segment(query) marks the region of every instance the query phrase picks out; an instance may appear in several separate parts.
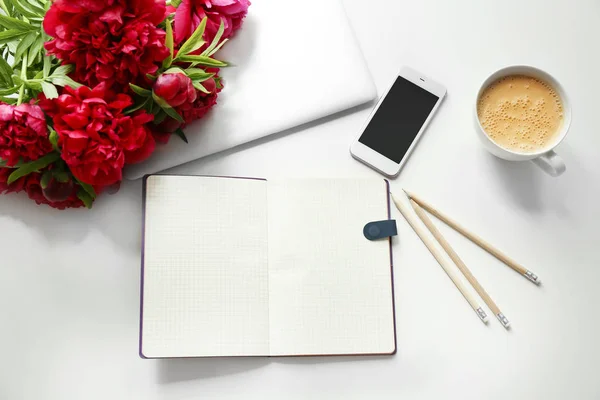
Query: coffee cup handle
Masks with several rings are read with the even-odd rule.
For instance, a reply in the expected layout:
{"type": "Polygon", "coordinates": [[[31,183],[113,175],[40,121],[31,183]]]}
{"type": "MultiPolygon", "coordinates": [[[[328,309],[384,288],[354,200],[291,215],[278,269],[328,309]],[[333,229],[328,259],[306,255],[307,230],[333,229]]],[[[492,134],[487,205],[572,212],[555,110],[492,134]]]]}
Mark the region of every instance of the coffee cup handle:
{"type": "Polygon", "coordinates": [[[560,156],[551,150],[547,153],[539,157],[532,160],[533,162],[545,172],[554,177],[558,176],[565,172],[566,166],[564,162],[560,156]]]}

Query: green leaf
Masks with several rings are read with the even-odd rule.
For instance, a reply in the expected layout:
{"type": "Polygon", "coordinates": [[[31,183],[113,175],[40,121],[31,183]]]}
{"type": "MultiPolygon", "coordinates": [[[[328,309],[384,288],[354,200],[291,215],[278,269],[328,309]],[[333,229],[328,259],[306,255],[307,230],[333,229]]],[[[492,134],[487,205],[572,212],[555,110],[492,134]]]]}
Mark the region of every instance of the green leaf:
{"type": "Polygon", "coordinates": [[[13,84],[12,75],[14,72],[12,68],[8,63],[3,57],[0,57],[0,80],[5,83],[6,86],[12,86],[13,84]]]}
{"type": "Polygon", "coordinates": [[[153,101],[149,112],[153,114],[156,117],[159,113],[164,112],[158,103],[157,103],[153,101]]]}
{"type": "Polygon", "coordinates": [[[22,32],[24,31],[22,31],[11,29],[8,30],[0,32],[0,44],[4,44],[17,40],[28,33],[28,31],[22,32]]]}
{"type": "Polygon", "coordinates": [[[162,65],[164,69],[170,67],[173,60],[174,52],[174,46],[173,31],[171,22],[168,17],[166,20],[166,34],[165,45],[169,50],[170,54],[164,59],[162,65]]]}
{"type": "Polygon", "coordinates": [[[142,101],[127,109],[124,113],[126,115],[130,114],[141,109],[146,107],[147,103],[152,101],[151,98],[152,97],[148,97],[143,101],[142,101]]]}
{"type": "Polygon", "coordinates": [[[162,108],[167,115],[173,119],[174,119],[179,122],[183,123],[184,121],[183,119],[178,112],[174,109],[169,107],[170,108],[162,108]]]}
{"type": "Polygon", "coordinates": [[[20,90],[20,87],[18,86],[13,86],[15,87],[4,89],[0,89],[0,96],[5,96],[10,95],[16,93],[20,90]]]}
{"type": "Polygon", "coordinates": [[[9,41],[5,47],[9,53],[15,54],[14,53],[16,50],[17,45],[18,47],[18,42],[14,41],[11,41],[10,43],[9,41]]]}
{"type": "Polygon", "coordinates": [[[37,37],[37,33],[35,32],[31,32],[26,35],[26,36],[22,38],[17,47],[14,58],[15,59],[15,63],[18,63],[21,59],[22,55],[27,51],[28,51],[31,46],[36,39],[37,37]]]}
{"type": "Polygon", "coordinates": [[[77,197],[82,201],[86,208],[91,209],[94,201],[94,198],[87,193],[83,188],[80,188],[77,193],[77,197]]]}
{"type": "Polygon", "coordinates": [[[7,29],[11,29],[21,31],[25,33],[35,30],[36,28],[30,24],[24,21],[14,18],[0,14],[0,25],[5,27],[7,29]]]}
{"type": "Polygon", "coordinates": [[[208,73],[202,69],[196,68],[188,68],[185,72],[189,78],[193,81],[202,82],[207,80],[211,78],[216,74],[212,73],[208,73]]]}
{"type": "Polygon", "coordinates": [[[39,12],[37,13],[31,10],[32,7],[28,5],[26,6],[21,2],[18,0],[8,0],[19,13],[28,18],[42,17],[44,16],[44,12],[40,13],[39,12]]]}
{"type": "Polygon", "coordinates": [[[40,53],[43,57],[42,51],[44,43],[44,41],[42,35],[38,35],[40,36],[37,36],[35,42],[31,45],[29,49],[28,62],[28,66],[31,66],[36,61],[37,57],[40,53]]]}
{"type": "Polygon", "coordinates": [[[218,45],[221,38],[224,32],[225,27],[223,18],[222,20],[221,18],[221,22],[218,30],[213,40],[209,46],[202,54],[204,56],[208,56],[215,48],[218,45]]]}
{"type": "Polygon", "coordinates": [[[177,57],[177,60],[183,62],[189,62],[195,65],[202,65],[212,67],[226,67],[228,64],[222,61],[217,60],[209,57],[197,55],[187,55],[185,56],[177,57]]]}
{"type": "Polygon", "coordinates": [[[157,78],[157,76],[150,74],[146,74],[146,78],[150,80],[155,81],[157,78]]]}
{"type": "Polygon", "coordinates": [[[85,183],[74,177],[75,180],[79,185],[86,193],[87,195],[91,197],[91,199],[95,199],[96,197],[96,193],[93,187],[89,184],[85,183]]]}
{"type": "Polygon", "coordinates": [[[46,167],[54,162],[60,158],[60,154],[56,152],[52,152],[42,157],[37,160],[26,163],[12,172],[7,180],[7,184],[9,185],[13,183],[17,180],[33,172],[37,172],[41,169],[46,167]]]}
{"type": "Polygon", "coordinates": [[[198,90],[206,94],[210,94],[210,90],[209,92],[201,83],[197,82],[193,82],[193,86],[198,90]]]}
{"type": "Polygon", "coordinates": [[[208,56],[212,56],[221,49],[221,47],[230,39],[226,38],[208,54],[208,56]]]}
{"type": "Polygon", "coordinates": [[[158,96],[153,92],[152,93],[152,97],[156,104],[157,104],[164,110],[167,115],[176,120],[179,122],[183,123],[184,121],[177,111],[172,108],[164,99],[158,96]]]}
{"type": "Polygon", "coordinates": [[[184,56],[198,49],[206,42],[202,39],[205,31],[207,20],[207,16],[201,22],[194,32],[190,37],[180,48],[176,57],[177,60],[182,58],[179,56],[184,56]]]}
{"type": "Polygon", "coordinates": [[[0,0],[0,8],[4,11],[6,15],[10,15],[11,14],[8,9],[4,1],[5,0],[0,0]]]}
{"type": "Polygon", "coordinates": [[[169,74],[178,73],[185,74],[184,70],[178,67],[172,67],[168,69],[163,73],[165,74],[169,74]]]}
{"type": "Polygon", "coordinates": [[[152,110],[154,106],[160,108],[159,106],[155,104],[153,100],[150,97],[148,101],[144,104],[143,109],[148,113],[152,113],[152,110]]]}
{"type": "Polygon", "coordinates": [[[0,101],[1,101],[7,104],[14,105],[18,102],[18,99],[14,97],[8,97],[0,95],[0,101]]]}
{"type": "Polygon", "coordinates": [[[51,180],[53,176],[52,171],[46,171],[42,176],[40,182],[40,186],[43,188],[41,189],[46,189],[51,180]]]}
{"type": "Polygon", "coordinates": [[[181,4],[182,0],[171,0],[171,5],[176,8],[181,4]]]}
{"type": "Polygon", "coordinates": [[[50,132],[49,136],[49,140],[52,145],[54,149],[54,150],[59,151],[58,141],[59,137],[56,131],[50,127],[49,128],[50,132]]]}
{"type": "Polygon", "coordinates": [[[52,83],[58,86],[62,86],[63,87],[68,86],[73,88],[76,89],[82,86],[84,86],[83,85],[79,83],[74,81],[74,80],[67,76],[56,76],[58,77],[53,77],[47,78],[52,81],[52,83]]]}
{"type": "Polygon", "coordinates": [[[38,71],[34,77],[33,79],[39,79],[39,80],[43,79],[43,71],[38,71]]]}
{"type": "Polygon", "coordinates": [[[15,169],[20,167],[24,164],[23,163],[19,158],[19,161],[14,165],[10,167],[6,166],[7,162],[1,158],[0,159],[0,167],[5,168],[10,168],[15,169]]]}
{"type": "Polygon", "coordinates": [[[51,66],[51,58],[47,56],[42,59],[44,59],[43,64],[43,76],[44,78],[48,77],[50,72],[51,66]]]}
{"type": "Polygon", "coordinates": [[[27,80],[29,81],[24,81],[24,84],[27,88],[39,91],[41,91],[43,90],[42,83],[43,82],[39,81],[27,80]]]}
{"type": "Polygon", "coordinates": [[[33,10],[39,14],[40,12],[42,16],[45,14],[45,10],[43,5],[38,1],[34,0],[27,0],[27,2],[33,10]]]}
{"type": "Polygon", "coordinates": [[[47,99],[53,99],[58,97],[58,92],[55,86],[52,84],[46,81],[42,81],[41,84],[42,90],[47,99]]]}
{"type": "Polygon", "coordinates": [[[51,77],[60,77],[65,76],[72,72],[74,69],[74,65],[70,64],[66,65],[63,65],[59,66],[54,70],[50,76],[51,77]]]}
{"type": "Polygon", "coordinates": [[[153,121],[154,125],[158,125],[164,121],[167,116],[168,115],[164,112],[159,112],[155,117],[153,121]]]}
{"type": "Polygon", "coordinates": [[[53,169],[53,175],[56,180],[61,183],[66,183],[70,181],[70,175],[65,171],[54,171],[53,169]]]}
{"type": "Polygon", "coordinates": [[[141,87],[130,83],[129,85],[130,87],[134,92],[140,96],[145,97],[149,97],[152,95],[152,91],[141,87]]]}
{"type": "Polygon", "coordinates": [[[181,128],[179,128],[175,130],[174,134],[175,134],[179,137],[186,143],[189,143],[187,138],[184,132],[181,128]]]}

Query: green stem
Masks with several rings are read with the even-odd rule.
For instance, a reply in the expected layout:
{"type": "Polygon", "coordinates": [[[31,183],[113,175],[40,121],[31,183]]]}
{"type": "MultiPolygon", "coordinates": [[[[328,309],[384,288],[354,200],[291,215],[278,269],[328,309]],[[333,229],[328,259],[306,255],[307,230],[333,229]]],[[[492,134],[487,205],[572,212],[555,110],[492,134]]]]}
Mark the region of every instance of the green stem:
{"type": "MultiPolygon", "coordinates": [[[[27,66],[28,60],[27,62],[28,54],[26,53],[23,55],[21,72],[20,76],[23,81],[27,80],[27,66]]],[[[20,88],[19,93],[17,104],[18,105],[22,104],[25,91],[25,87],[24,83],[23,83],[20,88]]]]}
{"type": "Polygon", "coordinates": [[[26,80],[27,78],[26,74],[27,70],[28,58],[28,53],[25,53],[23,56],[22,61],[21,76],[20,76],[22,80],[26,80]]]}
{"type": "Polygon", "coordinates": [[[25,87],[23,83],[20,88],[19,90],[19,94],[17,102],[17,106],[18,105],[22,104],[23,100],[25,87]]]}

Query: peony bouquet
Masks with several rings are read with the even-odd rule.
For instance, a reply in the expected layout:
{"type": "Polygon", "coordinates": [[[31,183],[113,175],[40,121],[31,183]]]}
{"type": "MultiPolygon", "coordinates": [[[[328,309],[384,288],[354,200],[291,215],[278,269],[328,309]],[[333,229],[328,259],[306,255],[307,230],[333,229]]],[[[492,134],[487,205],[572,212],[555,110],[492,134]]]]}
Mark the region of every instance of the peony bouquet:
{"type": "Polygon", "coordinates": [[[157,144],[165,144],[173,134],[187,142],[183,129],[188,123],[203,117],[215,103],[223,84],[218,70],[228,64],[213,57],[241,25],[250,4],[248,0],[79,0],[0,0],[0,155],[0,194],[24,191],[34,202],[60,209],[85,206],[89,208],[100,193],[118,191],[125,165],[141,162],[151,155],[157,144]]]}

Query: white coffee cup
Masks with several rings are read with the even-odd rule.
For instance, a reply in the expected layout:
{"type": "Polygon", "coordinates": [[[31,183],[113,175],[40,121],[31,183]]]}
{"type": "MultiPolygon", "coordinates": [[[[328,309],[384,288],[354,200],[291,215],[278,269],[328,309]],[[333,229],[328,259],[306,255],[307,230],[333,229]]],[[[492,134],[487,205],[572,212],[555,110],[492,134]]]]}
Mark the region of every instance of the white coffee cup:
{"type": "Polygon", "coordinates": [[[520,161],[531,160],[544,171],[550,175],[555,177],[561,175],[566,169],[565,164],[561,157],[554,152],[554,148],[560,144],[567,134],[571,123],[571,108],[565,91],[561,84],[553,77],[549,74],[534,67],[518,65],[500,69],[488,77],[481,86],[478,92],[474,107],[475,123],[477,133],[486,149],[496,156],[503,159],[511,161],[520,161]],[[495,143],[485,132],[479,120],[477,110],[477,103],[484,90],[492,83],[501,78],[512,75],[524,75],[537,78],[548,83],[556,90],[562,101],[563,107],[563,123],[559,133],[554,141],[545,148],[534,153],[522,153],[507,149],[495,143]]]}

